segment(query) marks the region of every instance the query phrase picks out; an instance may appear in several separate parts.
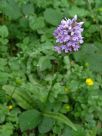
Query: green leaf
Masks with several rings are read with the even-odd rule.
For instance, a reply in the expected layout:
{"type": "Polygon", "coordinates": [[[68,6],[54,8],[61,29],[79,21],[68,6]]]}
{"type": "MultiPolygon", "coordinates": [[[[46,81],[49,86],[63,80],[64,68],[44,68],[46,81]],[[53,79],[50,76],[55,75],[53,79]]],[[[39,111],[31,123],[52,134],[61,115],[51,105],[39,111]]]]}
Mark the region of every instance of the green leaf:
{"type": "Polygon", "coordinates": [[[7,26],[3,25],[1,26],[0,27],[0,35],[2,38],[6,38],[8,35],[8,30],[7,26]]]}
{"type": "Polygon", "coordinates": [[[53,1],[51,0],[34,0],[34,5],[35,3],[37,7],[41,8],[45,8],[50,5],[51,5],[53,1]]]}
{"type": "Polygon", "coordinates": [[[52,128],[55,122],[53,122],[55,121],[47,117],[44,117],[42,120],[42,121],[39,126],[38,128],[40,133],[45,133],[49,132],[52,128]]]}
{"type": "Polygon", "coordinates": [[[89,64],[89,68],[94,71],[98,72],[102,72],[102,53],[101,46],[99,47],[97,47],[93,44],[84,44],[82,48],[79,52],[74,53],[74,58],[75,56],[76,61],[83,63],[84,61],[84,63],[88,63],[89,64]]]}
{"type": "Polygon", "coordinates": [[[6,115],[8,112],[7,106],[6,106],[2,104],[0,104],[0,124],[3,124],[4,123],[6,119],[6,115]]]}
{"type": "Polygon", "coordinates": [[[62,18],[62,15],[60,11],[58,10],[56,10],[51,8],[47,8],[44,13],[44,17],[47,23],[48,23],[52,25],[57,26],[60,22],[62,18]]]}
{"type": "Polygon", "coordinates": [[[33,106],[34,103],[33,102],[31,98],[27,93],[27,92],[19,88],[15,88],[14,86],[8,85],[4,85],[3,88],[4,91],[5,89],[6,93],[7,94],[11,97],[12,95],[13,100],[14,98],[17,103],[17,105],[18,105],[24,109],[29,109],[33,108],[33,106]],[[32,103],[33,103],[32,105],[31,103],[32,103]]]}
{"type": "Polygon", "coordinates": [[[37,30],[43,28],[45,26],[44,19],[43,17],[37,17],[35,14],[34,16],[30,16],[29,19],[29,25],[32,30],[37,30]]]}
{"type": "Polygon", "coordinates": [[[0,69],[1,71],[5,71],[5,68],[7,64],[7,59],[5,58],[0,58],[0,69]]]}
{"type": "Polygon", "coordinates": [[[75,6],[71,7],[68,11],[68,9],[65,9],[64,14],[66,17],[71,16],[72,17],[76,15],[81,16],[79,17],[84,17],[88,15],[89,15],[88,11],[83,8],[79,8],[75,6]]]}
{"type": "Polygon", "coordinates": [[[73,92],[78,90],[79,86],[79,81],[73,80],[71,80],[69,86],[69,88],[72,90],[70,91],[74,91],[73,92]]]}
{"type": "Polygon", "coordinates": [[[22,8],[22,10],[25,15],[29,15],[34,13],[34,8],[33,4],[25,4],[27,5],[24,4],[22,8]]]}
{"type": "Polygon", "coordinates": [[[65,66],[68,70],[69,72],[70,68],[70,60],[68,56],[65,56],[64,59],[65,66]]]}
{"type": "MultiPolygon", "coordinates": [[[[31,77],[32,83],[28,83],[25,85],[24,83],[24,87],[23,85],[22,90],[24,90],[29,94],[31,98],[30,99],[32,98],[35,102],[38,101],[42,103],[44,103],[46,100],[48,93],[48,89],[43,86],[39,83],[33,83],[36,81],[32,78],[31,77]]],[[[27,100],[29,101],[28,98],[27,100]]]]}
{"type": "Polygon", "coordinates": [[[65,129],[63,131],[62,135],[65,136],[72,136],[72,131],[69,127],[65,127],[65,129]]]}
{"type": "Polygon", "coordinates": [[[2,1],[1,5],[2,3],[2,10],[5,15],[12,19],[17,19],[22,15],[20,11],[20,9],[18,5],[15,0],[4,0],[6,1],[2,1]]]}
{"type": "Polygon", "coordinates": [[[4,125],[0,126],[0,136],[11,136],[13,133],[13,125],[11,123],[7,123],[4,125]]]}
{"type": "Polygon", "coordinates": [[[64,87],[60,85],[62,84],[59,83],[55,83],[53,87],[52,88],[49,99],[52,103],[54,100],[54,99],[58,99],[59,94],[61,94],[61,95],[65,93],[64,91],[64,87]]]}
{"type": "Polygon", "coordinates": [[[47,69],[51,69],[52,66],[50,61],[48,57],[50,56],[44,56],[40,58],[38,64],[37,64],[39,67],[41,71],[43,71],[47,69]]]}
{"type": "MultiPolygon", "coordinates": [[[[84,128],[80,127],[82,126],[77,125],[76,128],[77,126],[77,132],[73,131],[72,134],[72,136],[86,136],[86,132],[85,132],[84,128]]],[[[92,134],[91,136],[93,136],[92,134]]]]}
{"type": "Polygon", "coordinates": [[[31,110],[26,111],[21,114],[20,114],[19,118],[19,122],[21,130],[24,131],[26,130],[35,128],[40,122],[41,118],[41,116],[40,112],[36,111],[38,110],[33,109],[31,110]]]}
{"type": "Polygon", "coordinates": [[[6,94],[4,90],[0,89],[0,103],[2,103],[6,101],[6,94]]]}
{"type": "Polygon", "coordinates": [[[10,75],[8,73],[4,72],[1,72],[0,70],[0,84],[5,84],[7,82],[10,75]]]}
{"type": "Polygon", "coordinates": [[[52,118],[65,124],[70,127],[74,130],[77,131],[77,130],[74,124],[64,115],[60,113],[48,112],[42,114],[47,117],[52,118]]]}

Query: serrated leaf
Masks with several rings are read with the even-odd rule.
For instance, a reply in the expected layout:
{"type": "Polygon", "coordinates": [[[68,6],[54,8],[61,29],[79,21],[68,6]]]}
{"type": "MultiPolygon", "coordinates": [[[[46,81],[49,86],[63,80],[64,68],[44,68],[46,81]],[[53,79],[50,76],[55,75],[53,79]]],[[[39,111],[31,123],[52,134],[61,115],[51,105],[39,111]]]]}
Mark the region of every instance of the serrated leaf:
{"type": "Polygon", "coordinates": [[[10,123],[6,123],[6,124],[1,126],[0,129],[0,136],[11,136],[13,133],[13,125],[10,123]]]}
{"type": "Polygon", "coordinates": [[[28,4],[28,2],[25,6],[25,3],[22,7],[22,10],[25,15],[29,15],[34,13],[34,8],[33,4],[28,4]]]}
{"type": "Polygon", "coordinates": [[[44,19],[43,17],[37,17],[35,14],[34,16],[30,16],[29,19],[29,25],[32,30],[37,30],[43,28],[45,26],[44,19]]]}
{"type": "Polygon", "coordinates": [[[71,7],[69,10],[67,9],[66,8],[64,14],[66,17],[71,16],[72,17],[76,15],[80,17],[84,17],[88,15],[89,15],[88,11],[83,8],[79,8],[75,6],[71,7]]]}
{"type": "Polygon", "coordinates": [[[93,44],[85,44],[84,46],[83,44],[82,50],[81,48],[80,52],[78,52],[74,53],[74,58],[75,56],[76,61],[83,63],[84,61],[84,63],[88,63],[89,64],[89,68],[94,71],[98,72],[102,72],[102,58],[101,51],[102,53],[101,48],[102,47],[98,48],[93,44]]]}
{"type": "Polygon", "coordinates": [[[38,64],[39,67],[41,71],[43,71],[47,69],[51,69],[52,66],[50,61],[48,57],[46,56],[44,56],[40,58],[38,64]]]}
{"type": "Polygon", "coordinates": [[[50,5],[52,4],[52,0],[34,0],[34,4],[35,3],[37,7],[44,8],[45,8],[50,5]]]}
{"type": "Polygon", "coordinates": [[[51,118],[44,117],[42,120],[42,121],[39,126],[38,128],[40,133],[45,133],[49,132],[52,128],[54,124],[54,120],[50,119],[51,118]]]}
{"type": "Polygon", "coordinates": [[[52,25],[57,26],[60,22],[62,18],[62,13],[58,10],[53,9],[51,8],[47,8],[44,13],[44,18],[46,21],[48,23],[52,25]]]}
{"type": "Polygon", "coordinates": [[[41,115],[40,112],[36,111],[38,110],[33,109],[31,110],[26,111],[21,114],[20,113],[19,119],[20,127],[22,131],[23,131],[35,128],[39,123],[41,119],[41,115]]]}
{"type": "Polygon", "coordinates": [[[2,1],[2,10],[5,15],[12,19],[17,19],[22,15],[20,11],[20,9],[18,5],[15,0],[4,0],[6,1],[2,1]]]}
{"type": "Polygon", "coordinates": [[[69,127],[65,127],[65,129],[63,131],[62,135],[65,136],[72,136],[72,131],[69,127]]]}

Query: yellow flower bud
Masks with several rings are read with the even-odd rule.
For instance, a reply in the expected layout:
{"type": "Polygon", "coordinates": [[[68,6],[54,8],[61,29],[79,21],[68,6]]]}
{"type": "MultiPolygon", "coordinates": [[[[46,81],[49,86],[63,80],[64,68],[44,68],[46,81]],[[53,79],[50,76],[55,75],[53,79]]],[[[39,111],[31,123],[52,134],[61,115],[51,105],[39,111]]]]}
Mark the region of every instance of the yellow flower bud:
{"type": "Polygon", "coordinates": [[[92,86],[94,83],[92,79],[91,78],[87,78],[86,80],[86,84],[89,86],[92,86]]]}
{"type": "Polygon", "coordinates": [[[71,110],[71,106],[69,104],[65,104],[64,107],[66,110],[67,111],[69,112],[71,110]]]}
{"type": "Polygon", "coordinates": [[[13,108],[13,105],[9,105],[8,108],[10,110],[14,109],[13,108]]]}

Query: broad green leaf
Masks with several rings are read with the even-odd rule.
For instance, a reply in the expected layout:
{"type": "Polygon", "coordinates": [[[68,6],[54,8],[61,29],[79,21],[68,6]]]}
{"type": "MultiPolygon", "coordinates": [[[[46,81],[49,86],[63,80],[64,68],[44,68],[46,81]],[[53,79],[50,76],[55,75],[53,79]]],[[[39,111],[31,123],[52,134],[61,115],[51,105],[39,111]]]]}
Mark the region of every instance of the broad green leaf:
{"type": "Polygon", "coordinates": [[[69,1],[67,0],[61,0],[61,2],[60,6],[69,8],[69,1]]]}
{"type": "Polygon", "coordinates": [[[50,56],[44,56],[40,58],[38,64],[37,64],[40,70],[43,71],[49,69],[51,69],[52,66],[49,58],[48,57],[50,56]]]}
{"type": "Polygon", "coordinates": [[[46,9],[44,13],[44,17],[47,23],[48,23],[52,25],[57,26],[60,22],[62,18],[62,14],[59,10],[51,9],[53,8],[50,8],[46,9]]]}
{"type": "Polygon", "coordinates": [[[0,126],[0,136],[11,136],[13,133],[13,125],[11,123],[7,123],[4,125],[0,126]]]}
{"type": "Polygon", "coordinates": [[[94,71],[99,72],[101,72],[102,70],[101,66],[102,68],[102,55],[101,51],[102,53],[101,47],[97,47],[93,44],[84,44],[80,51],[75,53],[74,52],[74,56],[76,60],[77,61],[82,63],[85,62],[83,63],[88,63],[89,64],[89,68],[94,71]]]}
{"type": "Polygon", "coordinates": [[[42,114],[46,117],[52,118],[65,124],[70,127],[74,130],[77,131],[77,130],[74,124],[64,115],[60,113],[48,112],[46,112],[42,114]]]}
{"type": "Polygon", "coordinates": [[[69,127],[65,127],[62,134],[64,136],[72,136],[72,131],[69,127]]]}
{"type": "Polygon", "coordinates": [[[49,132],[52,128],[55,122],[53,122],[55,121],[47,117],[43,117],[42,121],[39,126],[38,128],[40,133],[45,133],[49,132]]]}
{"type": "Polygon", "coordinates": [[[20,114],[19,118],[19,122],[21,130],[23,131],[35,128],[40,122],[41,118],[41,116],[40,112],[36,111],[38,110],[33,109],[31,110],[29,110],[24,112],[20,114]]]}
{"type": "Polygon", "coordinates": [[[29,3],[25,4],[22,6],[22,10],[25,15],[35,14],[34,13],[34,8],[33,4],[27,4],[29,3]]]}
{"type": "Polygon", "coordinates": [[[15,57],[11,57],[10,59],[9,57],[9,62],[8,62],[11,70],[13,71],[17,71],[20,70],[20,64],[18,60],[19,59],[15,57]]]}
{"type": "Polygon", "coordinates": [[[68,11],[68,9],[65,9],[64,14],[65,16],[69,18],[68,15],[72,17],[76,15],[80,17],[84,17],[90,14],[88,12],[87,10],[83,8],[79,8],[75,6],[71,7],[68,11]]]}
{"type": "Polygon", "coordinates": [[[36,15],[34,16],[30,16],[29,19],[29,25],[32,30],[37,30],[43,28],[45,26],[44,19],[43,17],[37,17],[36,15]]]}
{"type": "Polygon", "coordinates": [[[20,9],[18,5],[15,0],[3,0],[5,1],[2,0],[1,5],[2,3],[2,10],[5,15],[12,19],[17,19],[22,15],[20,11],[20,9]]]}

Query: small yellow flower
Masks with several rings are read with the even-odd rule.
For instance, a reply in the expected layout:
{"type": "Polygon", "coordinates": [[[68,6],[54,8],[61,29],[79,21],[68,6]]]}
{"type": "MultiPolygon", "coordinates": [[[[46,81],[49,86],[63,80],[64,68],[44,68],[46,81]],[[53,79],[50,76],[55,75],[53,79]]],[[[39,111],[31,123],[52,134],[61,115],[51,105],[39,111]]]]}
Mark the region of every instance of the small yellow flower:
{"type": "Polygon", "coordinates": [[[89,86],[92,86],[94,83],[92,79],[91,78],[87,78],[86,80],[86,84],[89,86]]]}
{"type": "Polygon", "coordinates": [[[9,105],[8,108],[10,110],[14,109],[13,108],[13,105],[9,105]]]}

